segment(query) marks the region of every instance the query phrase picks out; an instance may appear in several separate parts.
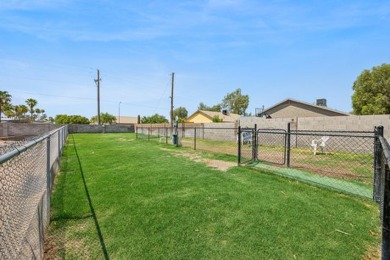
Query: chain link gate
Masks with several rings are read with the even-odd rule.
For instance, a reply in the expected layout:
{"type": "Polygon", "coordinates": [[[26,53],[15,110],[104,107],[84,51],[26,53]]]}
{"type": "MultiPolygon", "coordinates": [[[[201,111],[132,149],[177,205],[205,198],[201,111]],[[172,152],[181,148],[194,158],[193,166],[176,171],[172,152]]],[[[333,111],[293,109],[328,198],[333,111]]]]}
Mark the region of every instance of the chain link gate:
{"type": "Polygon", "coordinates": [[[256,155],[255,160],[273,164],[284,165],[286,164],[287,144],[287,131],[282,129],[258,129],[256,132],[256,141],[257,139],[255,150],[256,155]]]}

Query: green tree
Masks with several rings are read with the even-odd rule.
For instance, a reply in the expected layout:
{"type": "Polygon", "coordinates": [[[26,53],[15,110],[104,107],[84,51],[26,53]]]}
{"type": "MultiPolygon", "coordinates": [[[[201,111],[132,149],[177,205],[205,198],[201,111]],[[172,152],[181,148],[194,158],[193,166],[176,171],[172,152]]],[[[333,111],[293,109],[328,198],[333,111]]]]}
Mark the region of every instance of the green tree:
{"type": "Polygon", "coordinates": [[[224,97],[222,101],[222,105],[223,107],[228,109],[230,112],[241,115],[244,115],[247,108],[249,104],[249,96],[247,95],[242,95],[241,90],[239,87],[238,89],[233,92],[229,93],[224,97]]]}
{"type": "Polygon", "coordinates": [[[202,102],[201,102],[198,107],[198,110],[212,111],[217,112],[221,112],[222,108],[222,105],[221,104],[217,104],[213,106],[208,106],[202,102]]]}
{"type": "MultiPolygon", "coordinates": [[[[59,114],[54,118],[54,122],[57,124],[89,124],[90,122],[87,118],[80,115],[73,115],[59,114]]],[[[50,118],[49,119],[50,121],[50,118]]]]}
{"type": "Polygon", "coordinates": [[[8,108],[10,104],[12,96],[6,91],[0,91],[0,123],[1,121],[1,116],[5,109],[6,108],[8,108]]]}
{"type": "Polygon", "coordinates": [[[25,105],[18,105],[14,106],[15,115],[15,119],[19,120],[27,118],[26,113],[29,111],[27,106],[25,105]]]}
{"type": "Polygon", "coordinates": [[[40,119],[38,120],[42,120],[46,119],[47,116],[43,113],[45,113],[45,111],[46,110],[37,108],[36,110],[35,108],[36,118],[40,119]]]}
{"type": "Polygon", "coordinates": [[[215,115],[214,117],[213,115],[212,122],[218,123],[219,122],[223,122],[223,119],[221,118],[217,115],[215,115]]]}
{"type": "Polygon", "coordinates": [[[11,104],[6,104],[8,105],[4,105],[3,108],[4,111],[3,112],[7,118],[15,118],[15,106],[14,106],[11,104]]]}
{"type": "Polygon", "coordinates": [[[44,113],[42,113],[39,118],[39,120],[43,121],[46,120],[47,120],[47,115],[44,113]]]}
{"type": "Polygon", "coordinates": [[[35,107],[37,104],[38,103],[37,100],[33,99],[34,98],[30,98],[25,101],[25,102],[27,105],[29,109],[30,114],[30,118],[33,122],[35,120],[36,116],[34,113],[35,111],[35,107]]]}
{"type": "Polygon", "coordinates": [[[353,84],[353,88],[354,92],[352,98],[353,113],[357,115],[390,114],[390,64],[382,64],[381,66],[377,66],[373,67],[371,71],[369,70],[365,70],[361,73],[353,84]]]}
{"type": "MultiPolygon", "coordinates": [[[[115,116],[108,113],[100,113],[100,122],[103,124],[111,124],[116,121],[116,117],[115,116]]],[[[93,123],[96,123],[98,121],[98,117],[97,116],[93,116],[90,121],[93,123]]]]}
{"type": "Polygon", "coordinates": [[[179,107],[175,109],[174,110],[173,112],[174,118],[177,116],[179,120],[179,122],[183,122],[187,117],[188,116],[188,112],[186,108],[184,107],[179,107]]]}
{"type": "Polygon", "coordinates": [[[142,124],[151,123],[166,123],[170,122],[165,118],[167,117],[160,115],[156,113],[157,114],[155,114],[151,116],[146,116],[142,117],[141,122],[142,124]]]}

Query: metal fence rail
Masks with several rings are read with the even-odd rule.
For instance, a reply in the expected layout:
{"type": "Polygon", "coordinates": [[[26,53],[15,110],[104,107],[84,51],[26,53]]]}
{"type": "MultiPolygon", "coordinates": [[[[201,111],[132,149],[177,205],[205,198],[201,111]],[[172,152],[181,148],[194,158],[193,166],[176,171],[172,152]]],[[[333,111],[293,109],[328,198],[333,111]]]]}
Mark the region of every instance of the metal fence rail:
{"type": "Polygon", "coordinates": [[[42,259],[44,254],[44,232],[50,221],[50,196],[55,173],[59,168],[59,160],[68,133],[66,125],[51,132],[46,135],[25,143],[17,143],[20,145],[13,150],[0,156],[0,259],[42,259]]]}
{"type": "Polygon", "coordinates": [[[376,174],[375,178],[376,186],[376,193],[374,199],[379,203],[380,207],[382,226],[382,260],[390,260],[390,146],[387,140],[383,136],[383,126],[377,128],[379,135],[376,141],[376,149],[375,164],[376,174]]]}

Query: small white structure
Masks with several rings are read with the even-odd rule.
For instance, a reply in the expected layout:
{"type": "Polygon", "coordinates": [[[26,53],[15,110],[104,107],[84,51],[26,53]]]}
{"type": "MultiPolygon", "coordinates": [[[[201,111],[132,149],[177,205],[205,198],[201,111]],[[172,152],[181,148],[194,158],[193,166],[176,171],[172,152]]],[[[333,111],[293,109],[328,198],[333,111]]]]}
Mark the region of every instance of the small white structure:
{"type": "Polygon", "coordinates": [[[316,155],[318,147],[319,145],[319,149],[320,147],[322,153],[323,153],[326,145],[326,143],[329,139],[331,137],[327,136],[324,136],[319,139],[316,139],[312,140],[311,145],[313,148],[314,155],[316,155]]]}
{"type": "Polygon", "coordinates": [[[247,144],[252,145],[252,132],[243,131],[241,134],[242,135],[241,140],[242,144],[247,144]]]}

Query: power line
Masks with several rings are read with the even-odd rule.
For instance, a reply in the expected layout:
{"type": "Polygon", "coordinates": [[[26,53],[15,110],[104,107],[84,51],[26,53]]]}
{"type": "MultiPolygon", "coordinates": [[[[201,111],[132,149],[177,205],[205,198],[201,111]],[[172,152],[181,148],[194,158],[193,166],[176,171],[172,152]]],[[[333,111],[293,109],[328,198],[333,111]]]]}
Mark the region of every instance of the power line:
{"type": "Polygon", "coordinates": [[[157,104],[154,109],[153,113],[155,113],[160,106],[161,101],[165,96],[169,86],[169,82],[166,82],[165,87],[164,85],[164,90],[157,103],[157,104]]]}

